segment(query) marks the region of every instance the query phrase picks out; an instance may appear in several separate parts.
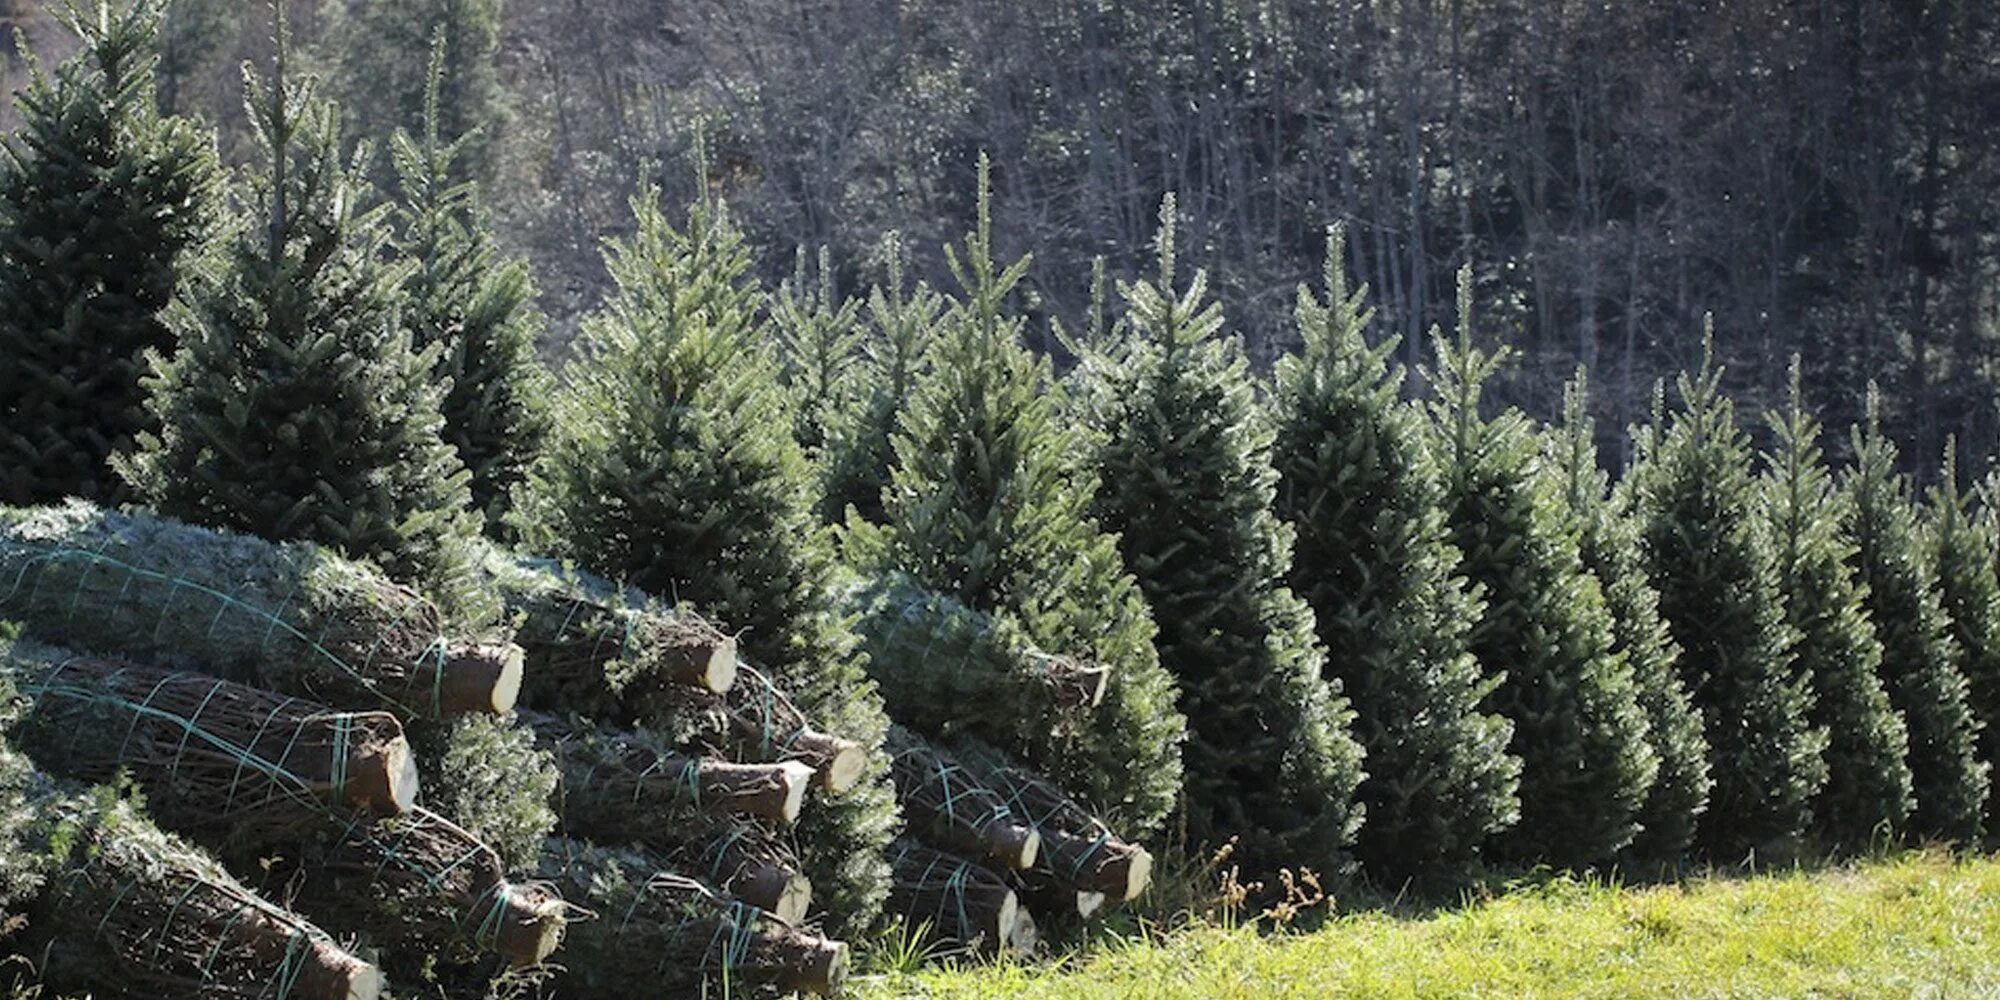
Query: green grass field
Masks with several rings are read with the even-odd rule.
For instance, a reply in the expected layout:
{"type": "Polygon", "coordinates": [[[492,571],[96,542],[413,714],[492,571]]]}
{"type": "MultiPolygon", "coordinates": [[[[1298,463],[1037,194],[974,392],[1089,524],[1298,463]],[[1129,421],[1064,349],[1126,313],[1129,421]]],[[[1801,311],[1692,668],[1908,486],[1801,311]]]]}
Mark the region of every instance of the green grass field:
{"type": "Polygon", "coordinates": [[[967,965],[861,976],[853,991],[859,997],[1101,999],[1105,998],[1448,997],[2000,997],[2000,861],[1927,854],[1811,872],[1694,880],[1673,886],[1634,888],[1556,881],[1428,916],[1402,918],[1367,912],[1338,916],[1312,934],[1261,935],[1249,929],[1197,925],[1148,939],[1111,943],[1049,966],[967,965]]]}

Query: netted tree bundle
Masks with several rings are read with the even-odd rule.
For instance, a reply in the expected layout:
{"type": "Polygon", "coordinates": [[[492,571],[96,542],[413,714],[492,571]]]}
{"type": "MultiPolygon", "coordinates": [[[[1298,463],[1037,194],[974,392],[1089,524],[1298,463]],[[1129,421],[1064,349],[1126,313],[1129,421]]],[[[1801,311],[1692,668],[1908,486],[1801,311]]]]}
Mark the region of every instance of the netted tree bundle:
{"type": "Polygon", "coordinates": [[[958,757],[984,783],[999,794],[1014,814],[1033,826],[1043,839],[1037,864],[1022,877],[1038,900],[1065,895],[1073,900],[1077,914],[1088,918],[1107,902],[1118,903],[1133,900],[1150,884],[1153,859],[1148,851],[1119,837],[1099,818],[1048,779],[1017,764],[990,747],[968,741],[955,746],[958,757]]]}
{"type": "Polygon", "coordinates": [[[981,612],[951,597],[929,590],[903,574],[852,581],[842,594],[848,611],[859,616],[855,627],[869,656],[869,674],[876,680],[890,714],[903,724],[932,737],[963,733],[1003,746],[1034,745],[1045,740],[1050,727],[1095,708],[1103,699],[1109,674],[1107,667],[1040,651],[1010,619],[981,612]]]}
{"type": "Polygon", "coordinates": [[[990,952],[1008,948],[1017,938],[1017,924],[1022,911],[1016,894],[1003,877],[959,856],[932,849],[906,838],[899,838],[890,849],[892,876],[887,913],[901,918],[912,930],[921,930],[932,941],[951,943],[969,950],[990,952]]]}
{"type": "Polygon", "coordinates": [[[596,919],[574,924],[564,954],[564,975],[556,982],[555,997],[581,998],[677,995],[733,995],[745,987],[825,995],[838,991],[847,974],[847,945],[799,931],[742,900],[712,891],[698,881],[658,869],[655,859],[636,852],[603,849],[576,840],[550,839],[540,874],[596,913],[596,919]]]}
{"type": "Polygon", "coordinates": [[[483,559],[484,576],[517,623],[516,641],[525,651],[527,668],[522,697],[525,704],[548,711],[568,711],[626,724],[640,722],[664,700],[670,705],[680,702],[680,687],[719,694],[731,688],[737,669],[735,640],[711,622],[689,609],[663,606],[639,594],[554,561],[522,558],[491,548],[483,559]]]}
{"type": "Polygon", "coordinates": [[[891,773],[909,831],[924,843],[970,856],[988,859],[1010,869],[1033,869],[1039,855],[1041,836],[1013,812],[1003,797],[985,785],[948,753],[899,726],[892,726],[884,747],[891,757],[891,773]]]}
{"type": "Polygon", "coordinates": [[[869,753],[863,745],[851,739],[821,731],[770,678],[747,664],[738,666],[737,682],[721,697],[735,747],[758,760],[798,762],[812,769],[819,787],[836,794],[847,792],[866,774],[869,753]]]}
{"type": "MultiPolygon", "coordinates": [[[[579,720],[565,720],[538,713],[523,713],[522,718],[534,728],[539,745],[555,757],[561,778],[559,811],[565,824],[580,830],[602,830],[651,822],[680,822],[687,812],[757,817],[789,825],[797,820],[815,772],[796,762],[745,764],[684,754],[642,732],[601,729],[579,720]]],[[[635,830],[626,836],[644,842],[652,838],[635,830]]]]}
{"type": "Polygon", "coordinates": [[[403,715],[505,714],[520,689],[521,651],[508,643],[449,639],[437,608],[370,568],[306,543],[274,543],[72,501],[61,506],[0,510],[0,617],[17,620],[31,637],[77,648],[171,662],[341,707],[381,707],[403,715]]]}
{"type": "Polygon", "coordinates": [[[275,1000],[372,1000],[382,993],[382,976],[375,967],[353,956],[311,923],[257,895],[230,876],[213,858],[161,831],[125,803],[102,796],[53,796],[45,803],[44,848],[59,858],[30,927],[46,939],[41,975],[49,990],[142,1000],[275,1000]]]}
{"type": "Polygon", "coordinates": [[[88,783],[109,782],[125,771],[146,793],[154,819],[198,841],[230,851],[250,850],[295,839],[335,823],[349,809],[394,816],[414,807],[419,783],[410,748],[395,716],[384,712],[347,713],[199,674],[161,670],[21,642],[0,651],[0,668],[31,703],[13,736],[44,770],[88,783]]]}
{"type": "Polygon", "coordinates": [[[661,867],[688,874],[794,924],[802,922],[812,903],[813,889],[790,842],[776,834],[768,821],[749,818],[707,815],[690,810],[607,809],[585,816],[586,823],[564,822],[566,836],[608,844],[635,844],[658,857],[661,867]]]}
{"type": "Polygon", "coordinates": [[[537,964],[549,957],[562,941],[570,910],[558,893],[544,884],[510,882],[495,851],[445,818],[420,807],[405,816],[371,821],[360,818],[306,852],[299,866],[298,907],[330,926],[363,934],[386,950],[458,960],[491,953],[518,967],[537,964]]]}

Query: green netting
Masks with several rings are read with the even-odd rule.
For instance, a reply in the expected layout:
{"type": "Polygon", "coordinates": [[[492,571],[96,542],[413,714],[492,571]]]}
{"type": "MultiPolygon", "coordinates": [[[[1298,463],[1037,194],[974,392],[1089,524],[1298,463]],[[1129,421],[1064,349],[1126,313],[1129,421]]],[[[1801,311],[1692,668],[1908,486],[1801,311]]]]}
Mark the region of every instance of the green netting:
{"type": "Polygon", "coordinates": [[[890,850],[892,877],[889,912],[901,916],[908,926],[925,928],[932,938],[971,947],[997,948],[1004,945],[1012,928],[1013,891],[1002,877],[968,860],[900,838],[890,850]]]}
{"type": "Polygon", "coordinates": [[[0,614],[19,621],[31,636],[84,649],[168,660],[336,704],[376,704],[406,714],[441,715],[445,667],[451,652],[438,611],[412,591],[391,583],[367,567],[309,545],[273,543],[72,502],[59,507],[0,510],[0,614]]]}
{"type": "Polygon", "coordinates": [[[1009,803],[947,752],[933,746],[899,726],[892,726],[885,747],[892,759],[891,771],[909,828],[927,842],[976,855],[1003,855],[1010,847],[1018,853],[1020,839],[1005,836],[1028,825],[1009,803]]]}

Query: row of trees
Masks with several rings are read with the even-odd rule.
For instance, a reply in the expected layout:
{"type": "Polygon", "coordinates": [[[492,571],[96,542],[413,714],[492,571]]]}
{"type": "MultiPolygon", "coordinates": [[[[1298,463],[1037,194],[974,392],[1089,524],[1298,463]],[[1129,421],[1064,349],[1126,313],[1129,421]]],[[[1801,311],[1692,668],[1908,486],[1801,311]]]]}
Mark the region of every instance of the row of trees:
{"type": "MultiPolygon", "coordinates": [[[[1856,461],[1830,469],[1795,366],[1789,403],[1771,416],[1776,444],[1759,459],[1711,357],[1656,399],[1616,485],[1602,470],[1582,376],[1569,384],[1565,420],[1547,427],[1487,392],[1507,361],[1460,270],[1454,336],[1433,330],[1422,402],[1403,402],[1402,346],[1352,284],[1345,231],[1331,231],[1319,281],[1297,288],[1293,328],[1304,349],[1260,377],[1203,272],[1183,276],[1179,204],[1160,209],[1152,278],[1097,287],[1083,322],[1050,332],[1079,363],[1062,376],[1031,347],[1023,287],[1032,262],[998,252],[985,161],[976,170],[973,232],[944,255],[955,292],[894,278],[859,301],[837,295],[822,262],[767,293],[742,229],[705,184],[678,225],[650,192],[634,200],[635,232],[606,251],[615,292],[584,324],[577,356],[553,383],[536,360],[525,272],[496,255],[440,125],[448,43],[434,43],[423,135],[395,137],[396,197],[379,203],[331,105],[289,71],[282,29],[271,81],[253,83],[246,106],[265,156],[238,184],[224,184],[194,126],[156,111],[150,61],[160,4],[73,18],[85,51],[31,91],[0,182],[0,501],[132,496],[184,520],[333,545],[428,587],[464,617],[486,610],[453,597],[482,530],[701,606],[743,631],[743,649],[818,719],[872,741],[887,725],[836,597],[842,573],[899,574],[1020,629],[1034,644],[1108,666],[1110,690],[1090,726],[1051,732],[1038,765],[1135,834],[1178,820],[1193,843],[1237,842],[1248,864],[1435,878],[1487,862],[1576,866],[1863,847],[1886,837],[1977,839],[1988,820],[1987,770],[2000,691],[2000,593],[1994,520],[1948,475],[1920,502],[1872,405],[1850,438],[1856,461]]],[[[829,808],[815,878],[841,913],[870,914],[895,808],[877,779],[829,808]]]]}

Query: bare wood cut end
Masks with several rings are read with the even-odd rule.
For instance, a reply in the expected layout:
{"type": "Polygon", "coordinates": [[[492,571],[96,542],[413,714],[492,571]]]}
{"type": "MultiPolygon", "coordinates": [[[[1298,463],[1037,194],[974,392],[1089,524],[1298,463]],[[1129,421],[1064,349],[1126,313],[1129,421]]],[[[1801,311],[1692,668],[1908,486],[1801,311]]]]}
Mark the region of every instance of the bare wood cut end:
{"type": "Polygon", "coordinates": [[[813,782],[815,772],[811,767],[795,762],[784,762],[776,766],[782,770],[785,795],[780,813],[774,817],[788,824],[795,823],[803,808],[806,792],[813,782]]]}
{"type": "Polygon", "coordinates": [[[512,711],[518,699],[522,683],[525,655],[521,647],[511,644],[482,644],[455,648],[449,651],[438,669],[442,674],[437,680],[437,708],[440,715],[479,714],[503,715],[512,711]]]}
{"type": "Polygon", "coordinates": [[[863,775],[867,762],[867,752],[859,743],[836,737],[824,736],[828,752],[825,762],[818,767],[817,774],[821,787],[831,794],[841,794],[855,786],[863,775]]]}
{"type": "Polygon", "coordinates": [[[358,749],[349,764],[349,776],[345,790],[348,803],[381,816],[396,816],[405,814],[415,807],[420,789],[420,776],[416,761],[406,739],[399,737],[392,742],[358,749]]]}
{"type": "Polygon", "coordinates": [[[496,889],[502,908],[496,919],[500,922],[495,938],[495,951],[517,968],[541,964],[560,946],[567,924],[566,908],[562,900],[547,890],[508,883],[496,889]]]}
{"type": "Polygon", "coordinates": [[[811,882],[805,875],[774,865],[760,865],[729,881],[727,888],[731,894],[771,914],[784,923],[795,926],[801,923],[809,910],[813,892],[811,882]]]}
{"type": "Polygon", "coordinates": [[[1087,920],[1102,911],[1108,901],[1108,896],[1102,892],[1087,890],[1078,890],[1076,894],[1076,910],[1079,917],[1087,920]]]}
{"type": "Polygon", "coordinates": [[[806,942],[811,952],[788,974],[781,977],[780,984],[784,989],[824,996],[833,995],[840,990],[849,974],[849,948],[844,942],[807,938],[806,942]]]}
{"type": "Polygon", "coordinates": [[[295,987],[296,995],[306,1000],[378,1000],[384,990],[384,977],[378,968],[353,956],[332,942],[324,939],[312,942],[310,953],[300,969],[295,987]]]}
{"type": "Polygon", "coordinates": [[[1040,834],[1031,827],[1020,825],[1009,825],[994,832],[993,856],[1017,870],[1027,870],[1033,868],[1039,857],[1042,840],[1040,834]]]}

